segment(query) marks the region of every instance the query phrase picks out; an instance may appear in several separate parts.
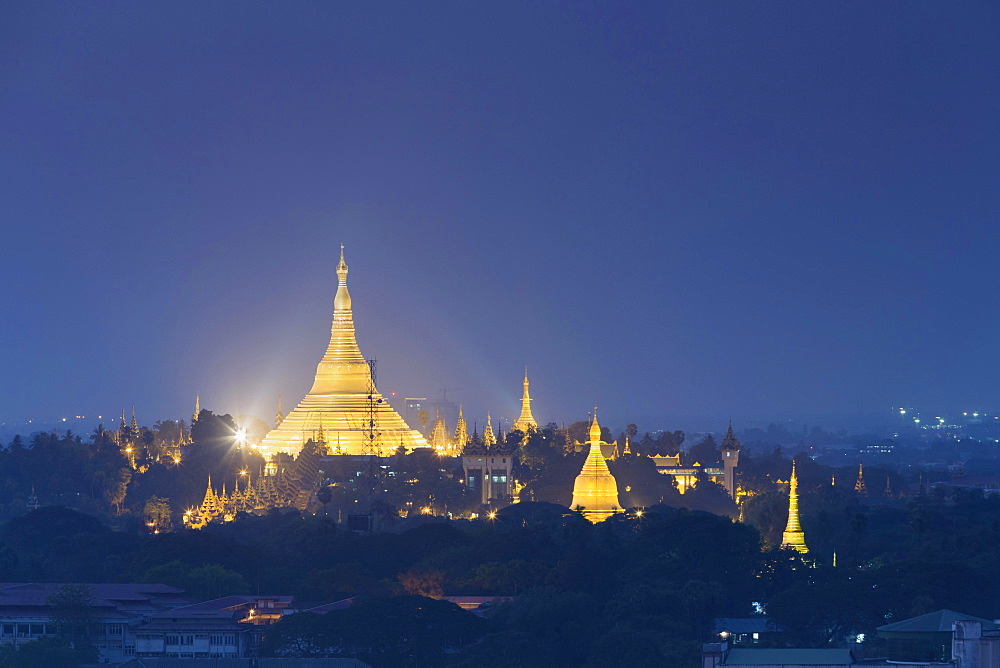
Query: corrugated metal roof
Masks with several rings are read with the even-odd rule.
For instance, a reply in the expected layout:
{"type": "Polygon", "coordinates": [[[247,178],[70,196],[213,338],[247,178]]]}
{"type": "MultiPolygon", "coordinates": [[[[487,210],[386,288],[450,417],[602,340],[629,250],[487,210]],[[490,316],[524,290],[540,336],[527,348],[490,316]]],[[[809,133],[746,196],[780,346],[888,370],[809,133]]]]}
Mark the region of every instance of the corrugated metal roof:
{"type": "Polygon", "coordinates": [[[933,633],[952,632],[952,622],[966,620],[978,621],[983,623],[984,628],[995,629],[999,627],[990,620],[945,609],[878,627],[877,632],[902,633],[933,633]]]}
{"type": "Polygon", "coordinates": [[[854,661],[850,650],[837,648],[829,649],[759,649],[735,648],[730,651],[721,665],[727,666],[740,665],[805,665],[828,666],[851,665],[854,661]]]}

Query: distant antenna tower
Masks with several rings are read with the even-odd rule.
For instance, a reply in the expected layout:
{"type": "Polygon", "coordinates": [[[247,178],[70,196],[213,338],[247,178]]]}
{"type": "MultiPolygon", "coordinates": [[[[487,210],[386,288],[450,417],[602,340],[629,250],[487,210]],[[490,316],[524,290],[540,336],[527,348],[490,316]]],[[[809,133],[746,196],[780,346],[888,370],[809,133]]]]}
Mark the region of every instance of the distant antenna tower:
{"type": "Polygon", "coordinates": [[[382,488],[380,458],[382,454],[381,435],[378,423],[378,407],[384,400],[376,397],[377,393],[376,386],[377,363],[376,359],[370,359],[366,361],[370,368],[370,377],[367,400],[367,414],[362,455],[367,457],[367,472],[366,481],[369,513],[372,513],[376,498],[380,496],[382,488]]]}

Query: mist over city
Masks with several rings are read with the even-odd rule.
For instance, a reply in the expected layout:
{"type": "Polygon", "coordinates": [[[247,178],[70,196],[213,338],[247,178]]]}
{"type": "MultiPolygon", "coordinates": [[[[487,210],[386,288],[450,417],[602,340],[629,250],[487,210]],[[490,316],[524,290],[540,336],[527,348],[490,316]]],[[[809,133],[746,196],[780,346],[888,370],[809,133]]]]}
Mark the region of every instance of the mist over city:
{"type": "Polygon", "coordinates": [[[923,666],[1000,667],[1000,398],[996,386],[998,311],[994,306],[1000,140],[997,126],[1000,10],[992,3],[769,3],[78,3],[9,3],[0,10],[0,112],[8,127],[0,151],[0,290],[6,321],[0,343],[0,666],[285,666],[307,658],[319,666],[923,666]]]}

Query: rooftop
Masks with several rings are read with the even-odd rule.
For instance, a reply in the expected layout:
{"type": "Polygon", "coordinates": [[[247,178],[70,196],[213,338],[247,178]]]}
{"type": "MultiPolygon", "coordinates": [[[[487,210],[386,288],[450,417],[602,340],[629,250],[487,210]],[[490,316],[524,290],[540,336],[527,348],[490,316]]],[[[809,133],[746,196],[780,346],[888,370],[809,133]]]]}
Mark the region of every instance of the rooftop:
{"type": "Polygon", "coordinates": [[[850,649],[762,649],[734,648],[729,651],[721,665],[725,666],[748,665],[764,665],[768,666],[783,665],[824,666],[848,666],[855,663],[850,649]]]}
{"type": "Polygon", "coordinates": [[[968,620],[983,622],[983,629],[996,629],[1000,627],[990,620],[945,609],[934,612],[878,627],[877,632],[882,633],[952,633],[952,622],[968,620]]]}

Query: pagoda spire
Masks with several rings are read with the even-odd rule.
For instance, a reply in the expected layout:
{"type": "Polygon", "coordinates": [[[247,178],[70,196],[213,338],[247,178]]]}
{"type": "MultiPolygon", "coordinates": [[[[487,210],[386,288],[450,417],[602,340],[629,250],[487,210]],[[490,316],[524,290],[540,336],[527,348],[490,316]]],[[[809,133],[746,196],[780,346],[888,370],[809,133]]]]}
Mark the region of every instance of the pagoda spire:
{"type": "Polygon", "coordinates": [[[459,451],[461,451],[469,441],[469,436],[467,430],[467,424],[464,418],[462,405],[460,403],[454,438],[454,447],[459,451]]]}
{"type": "Polygon", "coordinates": [[[410,428],[377,390],[372,367],[362,354],[357,342],[351,296],[347,286],[348,270],[342,244],[335,268],[338,283],[333,306],[329,343],[317,366],[313,384],[308,393],[260,443],[262,453],[270,455],[280,452],[297,453],[314,429],[318,418],[322,416],[325,427],[336,433],[344,454],[362,454],[371,444],[369,440],[370,424],[369,413],[372,409],[383,442],[400,442],[408,449],[426,446],[428,442],[420,433],[410,428]]]}
{"type": "Polygon", "coordinates": [[[868,494],[863,475],[863,462],[859,462],[858,476],[856,481],[855,488],[855,492],[862,496],[868,496],[868,494]]]}
{"type": "Polygon", "coordinates": [[[889,475],[887,472],[886,478],[886,482],[885,489],[883,495],[886,498],[893,499],[894,495],[891,488],[889,475]]]}
{"type": "Polygon", "coordinates": [[[496,444],[496,438],[493,431],[491,419],[491,416],[488,412],[487,424],[484,430],[483,437],[483,443],[487,448],[495,444],[496,444]]]}
{"type": "Polygon", "coordinates": [[[138,438],[139,434],[139,430],[135,413],[134,404],[131,410],[131,415],[130,430],[132,434],[133,438],[138,438]]]}
{"type": "Polygon", "coordinates": [[[200,396],[196,395],[195,407],[191,422],[192,426],[198,421],[201,410],[200,407],[200,396]]]}
{"type": "Polygon", "coordinates": [[[430,437],[430,445],[440,451],[445,451],[448,447],[447,431],[445,422],[440,413],[440,408],[435,408],[435,421],[433,425],[430,437]]]}
{"type": "Polygon", "coordinates": [[[589,452],[580,473],[575,479],[571,505],[571,509],[581,509],[585,518],[593,522],[601,521],[621,510],[616,479],[611,474],[601,450],[601,428],[597,419],[597,411],[595,406],[593,418],[589,431],[589,452]]]}
{"type": "Polygon", "coordinates": [[[523,383],[523,394],[521,402],[522,406],[520,415],[513,425],[514,429],[519,430],[526,433],[530,430],[537,430],[538,426],[537,422],[533,416],[531,410],[531,400],[529,390],[530,385],[527,367],[525,367],[525,371],[523,383]]]}
{"type": "Polygon", "coordinates": [[[275,417],[274,426],[275,428],[279,427],[284,420],[285,416],[283,411],[282,402],[282,395],[279,394],[277,401],[277,411],[275,417]]]}
{"type": "Polygon", "coordinates": [[[798,501],[798,485],[795,462],[793,458],[789,489],[789,506],[787,524],[782,536],[781,547],[790,547],[803,554],[808,552],[799,518],[798,501]]]}

